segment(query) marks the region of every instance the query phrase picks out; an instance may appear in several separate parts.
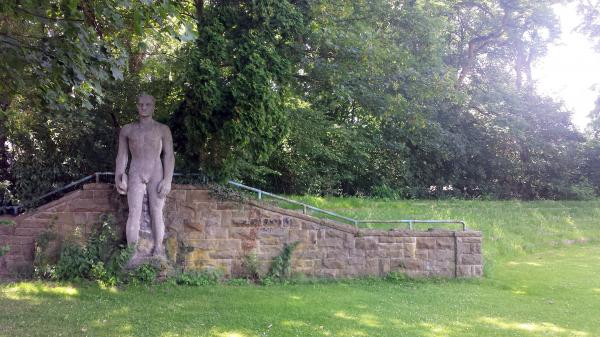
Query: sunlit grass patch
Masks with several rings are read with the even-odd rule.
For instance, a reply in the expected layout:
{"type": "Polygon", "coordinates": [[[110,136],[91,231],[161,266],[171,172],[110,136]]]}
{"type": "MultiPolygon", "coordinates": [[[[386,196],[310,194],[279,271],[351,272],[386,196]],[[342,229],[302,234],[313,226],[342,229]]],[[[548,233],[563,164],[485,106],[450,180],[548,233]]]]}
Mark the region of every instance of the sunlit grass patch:
{"type": "Polygon", "coordinates": [[[34,298],[46,296],[54,296],[66,299],[79,295],[79,290],[72,286],[63,286],[50,283],[36,282],[30,283],[18,283],[2,288],[2,294],[8,298],[16,300],[34,299],[34,298]]]}

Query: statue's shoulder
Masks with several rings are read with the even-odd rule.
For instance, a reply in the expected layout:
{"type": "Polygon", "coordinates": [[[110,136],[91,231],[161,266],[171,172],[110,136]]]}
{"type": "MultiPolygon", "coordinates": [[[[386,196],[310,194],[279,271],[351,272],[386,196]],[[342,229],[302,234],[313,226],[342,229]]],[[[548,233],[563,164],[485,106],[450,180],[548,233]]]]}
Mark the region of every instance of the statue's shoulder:
{"type": "Polygon", "coordinates": [[[121,132],[129,132],[133,127],[134,123],[130,123],[125,125],[121,128],[121,132]]]}
{"type": "Polygon", "coordinates": [[[162,133],[170,133],[170,128],[165,124],[159,122],[155,122],[158,124],[159,128],[160,129],[162,133]]]}

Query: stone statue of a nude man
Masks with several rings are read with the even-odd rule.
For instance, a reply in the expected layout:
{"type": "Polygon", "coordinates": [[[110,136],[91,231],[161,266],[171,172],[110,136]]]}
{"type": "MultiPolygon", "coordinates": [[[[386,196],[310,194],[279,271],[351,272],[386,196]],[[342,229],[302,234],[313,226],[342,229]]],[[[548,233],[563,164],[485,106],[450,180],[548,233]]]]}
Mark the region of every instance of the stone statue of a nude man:
{"type": "Polygon", "coordinates": [[[163,242],[165,227],[162,213],[166,196],[170,192],[174,167],[174,158],[172,137],[168,126],[157,122],[152,118],[155,106],[155,101],[153,97],[147,94],[143,94],[138,97],[137,108],[139,115],[139,121],[124,126],[120,132],[118,150],[116,161],[115,182],[118,193],[127,195],[129,210],[126,228],[126,234],[128,245],[135,247],[138,241],[144,194],[147,190],[148,201],[154,244],[153,255],[162,258],[165,254],[163,242]],[[131,160],[128,176],[125,172],[128,161],[129,153],[131,153],[131,160]]]}

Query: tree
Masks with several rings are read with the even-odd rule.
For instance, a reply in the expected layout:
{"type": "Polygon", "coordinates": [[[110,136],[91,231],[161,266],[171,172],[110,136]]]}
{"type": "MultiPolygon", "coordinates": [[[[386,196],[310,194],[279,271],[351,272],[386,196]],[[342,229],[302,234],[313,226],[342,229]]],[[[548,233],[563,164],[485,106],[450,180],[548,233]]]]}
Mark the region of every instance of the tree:
{"type": "Polygon", "coordinates": [[[182,56],[186,60],[185,71],[180,79],[183,90],[183,99],[171,119],[171,127],[179,131],[174,136],[175,149],[183,156],[188,168],[195,169],[202,167],[215,177],[261,174],[262,165],[280,141],[287,124],[283,103],[297,60],[302,56],[300,38],[304,23],[300,5],[287,1],[261,0],[260,1],[216,1],[205,4],[201,1],[197,1],[198,40],[187,48],[182,56]]]}

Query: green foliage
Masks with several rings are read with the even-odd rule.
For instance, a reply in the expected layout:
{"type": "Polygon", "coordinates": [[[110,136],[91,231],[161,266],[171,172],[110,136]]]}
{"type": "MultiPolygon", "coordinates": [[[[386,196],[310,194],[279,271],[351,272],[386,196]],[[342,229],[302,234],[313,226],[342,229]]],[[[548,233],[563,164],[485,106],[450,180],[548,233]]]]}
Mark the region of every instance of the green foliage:
{"type": "Polygon", "coordinates": [[[126,273],[124,277],[125,282],[135,285],[139,285],[141,284],[145,285],[149,285],[155,282],[159,274],[160,269],[156,266],[148,263],[149,264],[142,264],[133,270],[126,273]]]}
{"type": "Polygon", "coordinates": [[[244,256],[244,261],[243,259],[242,265],[244,272],[244,276],[249,280],[254,282],[258,282],[261,280],[260,269],[260,263],[256,254],[252,252],[251,254],[244,256]]]}
{"type": "Polygon", "coordinates": [[[263,281],[263,284],[267,285],[272,280],[280,281],[289,278],[291,274],[291,261],[293,252],[300,243],[300,240],[289,244],[285,242],[283,247],[282,252],[273,259],[269,272],[267,276],[263,281]]]}
{"type": "Polygon", "coordinates": [[[409,280],[408,276],[404,273],[398,272],[390,272],[385,276],[385,280],[392,283],[402,283],[407,281],[408,280],[409,280]]]}
{"type": "Polygon", "coordinates": [[[226,284],[232,286],[242,286],[250,284],[250,280],[245,278],[235,278],[227,281],[226,284]]]}
{"type": "Polygon", "coordinates": [[[208,269],[201,271],[192,271],[184,272],[176,276],[175,279],[176,284],[180,285],[193,286],[201,286],[214,285],[219,283],[223,276],[222,270],[217,269],[208,269]]]}
{"type": "Polygon", "coordinates": [[[2,245],[4,246],[0,246],[0,257],[1,257],[6,254],[10,251],[10,246],[8,245],[2,245]]]}
{"type": "MultiPolygon", "coordinates": [[[[575,129],[564,106],[537,93],[531,74],[532,64],[546,53],[549,45],[559,36],[559,26],[551,7],[556,1],[343,1],[276,1],[272,0],[135,2],[120,0],[106,2],[10,1],[0,4],[0,143],[0,202],[5,205],[27,200],[95,171],[112,171],[116,139],[121,125],[135,120],[135,96],[143,90],[157,97],[156,119],[172,125],[178,172],[204,172],[216,179],[235,178],[274,192],[344,195],[370,195],[386,198],[457,198],[585,199],[600,191],[597,164],[597,108],[592,114],[591,141],[575,129]]],[[[583,22],[579,28],[595,40],[598,34],[597,4],[579,1],[583,22]]]]}
{"type": "MultiPolygon", "coordinates": [[[[104,215],[96,226],[95,230],[87,239],[83,245],[77,242],[72,239],[65,242],[62,247],[60,256],[55,271],[57,280],[95,280],[113,285],[119,283],[123,268],[128,261],[132,253],[132,248],[126,247],[123,241],[122,235],[112,217],[104,215]]],[[[143,271],[140,275],[134,274],[135,280],[139,276],[146,280],[148,275],[143,271]]]]}
{"type": "Polygon", "coordinates": [[[51,223],[36,239],[34,245],[34,256],[33,267],[34,269],[33,276],[42,279],[55,279],[56,275],[55,262],[49,252],[49,246],[52,242],[56,242],[57,236],[54,225],[51,223]]]}
{"type": "Polygon", "coordinates": [[[202,166],[212,177],[232,177],[259,174],[265,169],[260,167],[268,158],[282,138],[286,124],[283,99],[294,71],[294,63],[298,58],[298,40],[304,25],[302,14],[297,7],[287,0],[281,1],[265,0],[249,1],[211,2],[198,9],[198,38],[194,45],[189,46],[183,55],[186,60],[185,70],[180,81],[185,91],[185,97],[171,119],[171,127],[181,131],[173,135],[176,149],[184,157],[187,164],[193,167],[202,166]]]}

